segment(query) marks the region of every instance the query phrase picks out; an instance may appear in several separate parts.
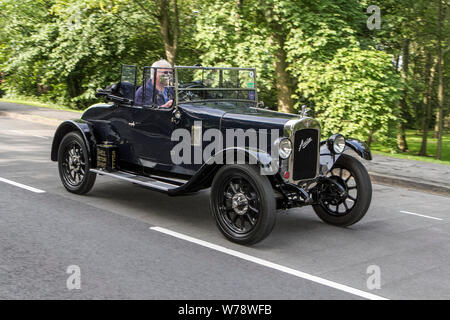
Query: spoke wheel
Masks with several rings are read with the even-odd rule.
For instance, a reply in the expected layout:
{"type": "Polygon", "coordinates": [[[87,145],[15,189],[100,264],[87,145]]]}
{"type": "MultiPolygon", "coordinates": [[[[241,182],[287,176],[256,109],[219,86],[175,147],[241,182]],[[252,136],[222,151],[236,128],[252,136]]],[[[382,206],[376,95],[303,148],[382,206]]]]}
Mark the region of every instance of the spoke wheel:
{"type": "Polygon", "coordinates": [[[318,185],[319,198],[317,204],[313,206],[316,213],[324,222],[339,226],[349,226],[359,221],[366,213],[370,205],[372,194],[372,188],[370,178],[364,166],[355,158],[343,153],[339,158],[332,169],[326,176],[330,179],[318,185]]]}
{"type": "Polygon", "coordinates": [[[258,223],[259,215],[261,209],[260,204],[260,196],[250,182],[241,175],[235,174],[224,181],[221,187],[221,195],[218,202],[218,210],[221,218],[228,227],[238,234],[246,234],[252,231],[258,223]]]}
{"type": "Polygon", "coordinates": [[[58,165],[60,178],[65,188],[70,192],[78,194],[84,194],[90,191],[94,184],[96,177],[95,173],[90,172],[90,168],[88,151],[83,139],[79,133],[75,132],[69,132],[62,140],[58,152],[58,165]]]}
{"type": "Polygon", "coordinates": [[[86,173],[86,161],[83,154],[81,146],[78,141],[74,140],[69,144],[64,147],[64,153],[62,165],[63,171],[63,177],[66,183],[74,187],[79,186],[83,181],[85,177],[86,173]]]}
{"type": "Polygon", "coordinates": [[[237,243],[249,245],[256,243],[266,238],[273,228],[275,223],[275,216],[276,204],[273,189],[267,177],[260,174],[258,167],[246,165],[225,165],[216,174],[212,184],[211,193],[210,207],[219,229],[229,240],[237,243]]]}
{"type": "Polygon", "coordinates": [[[350,213],[356,204],[358,196],[358,186],[352,172],[338,164],[327,174],[329,179],[333,181],[335,184],[331,183],[322,185],[321,192],[320,204],[330,215],[341,216],[350,213]],[[345,193],[341,194],[343,189],[345,193]],[[340,188],[335,185],[336,183],[340,188]]]}

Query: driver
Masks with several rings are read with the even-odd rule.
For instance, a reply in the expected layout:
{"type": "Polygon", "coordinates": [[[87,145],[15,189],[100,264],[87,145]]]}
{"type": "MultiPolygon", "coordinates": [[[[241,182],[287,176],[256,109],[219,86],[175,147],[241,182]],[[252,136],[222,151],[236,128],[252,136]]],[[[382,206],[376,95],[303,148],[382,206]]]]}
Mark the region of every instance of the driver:
{"type": "MultiPolygon", "coordinates": [[[[173,88],[170,88],[169,85],[170,79],[172,75],[172,67],[170,63],[163,59],[154,63],[151,67],[154,68],[158,68],[156,73],[155,96],[155,100],[156,105],[162,108],[168,108],[172,106],[173,100],[173,88]],[[160,68],[169,68],[167,69],[158,69],[160,68]]],[[[151,78],[147,80],[146,87],[146,91],[144,100],[143,98],[143,85],[136,91],[135,100],[135,105],[152,105],[153,91],[154,85],[153,81],[154,75],[154,69],[152,69],[151,78]]]]}

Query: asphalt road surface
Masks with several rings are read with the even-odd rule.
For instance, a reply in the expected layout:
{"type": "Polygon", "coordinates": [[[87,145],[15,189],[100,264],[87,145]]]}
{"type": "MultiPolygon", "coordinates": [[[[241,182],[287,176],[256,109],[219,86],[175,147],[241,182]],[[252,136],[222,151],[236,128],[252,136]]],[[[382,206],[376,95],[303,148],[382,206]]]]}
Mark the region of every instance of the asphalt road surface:
{"type": "Polygon", "coordinates": [[[87,196],[79,196],[66,192],[59,180],[56,164],[49,159],[54,127],[0,117],[0,299],[291,299],[450,299],[450,198],[376,184],[371,207],[363,221],[348,228],[339,228],[323,224],[309,207],[280,212],[274,231],[265,241],[252,247],[239,246],[229,242],[220,234],[209,211],[209,190],[194,195],[174,198],[127,183],[99,176],[92,191],[87,196]],[[67,281],[71,275],[66,272],[69,266],[77,266],[80,272],[80,289],[68,290],[67,281]]]}

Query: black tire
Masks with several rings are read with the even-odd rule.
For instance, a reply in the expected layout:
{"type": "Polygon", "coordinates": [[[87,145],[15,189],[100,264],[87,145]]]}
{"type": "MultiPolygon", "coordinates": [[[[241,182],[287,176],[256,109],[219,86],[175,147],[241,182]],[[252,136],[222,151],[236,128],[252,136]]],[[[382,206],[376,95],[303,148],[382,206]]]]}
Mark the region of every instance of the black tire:
{"type": "Polygon", "coordinates": [[[77,194],[85,194],[91,190],[96,180],[96,174],[91,172],[90,171],[91,166],[89,162],[89,156],[86,144],[85,144],[84,140],[78,132],[70,132],[63,137],[58,150],[58,166],[60,178],[67,191],[77,194]]]}
{"type": "Polygon", "coordinates": [[[372,197],[372,186],[369,174],[363,164],[355,158],[348,155],[342,154],[331,170],[329,176],[339,182],[346,190],[347,194],[343,199],[333,200],[335,204],[331,204],[330,201],[324,201],[320,200],[318,204],[313,206],[316,213],[324,222],[337,226],[345,227],[354,224],[363,218],[367,211],[370,205],[372,197]],[[347,176],[349,172],[352,176],[347,176]],[[342,212],[339,211],[342,207],[342,212]],[[332,207],[336,208],[334,211],[332,207]]]}
{"type": "Polygon", "coordinates": [[[212,183],[210,203],[210,208],[219,229],[226,238],[233,242],[245,245],[251,245],[261,241],[269,235],[275,225],[276,205],[273,188],[269,180],[266,176],[261,175],[257,166],[241,165],[224,165],[217,173],[212,183]],[[233,207],[239,203],[239,206],[233,207]]]}

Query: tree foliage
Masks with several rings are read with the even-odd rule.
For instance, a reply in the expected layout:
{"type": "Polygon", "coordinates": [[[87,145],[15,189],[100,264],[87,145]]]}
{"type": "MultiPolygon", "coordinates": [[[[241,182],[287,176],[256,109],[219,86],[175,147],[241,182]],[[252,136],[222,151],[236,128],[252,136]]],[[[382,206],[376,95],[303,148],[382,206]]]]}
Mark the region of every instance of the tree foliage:
{"type": "Polygon", "coordinates": [[[269,108],[287,112],[296,112],[303,103],[309,105],[320,120],[325,135],[338,132],[370,142],[377,141],[395,147],[397,126],[420,129],[426,133],[441,113],[444,118],[448,109],[449,65],[448,37],[450,33],[448,19],[448,0],[433,0],[426,2],[407,0],[386,0],[379,4],[382,18],[380,30],[369,30],[366,24],[369,14],[365,12],[373,2],[365,0],[92,0],[0,0],[0,71],[5,74],[5,86],[9,95],[33,96],[82,109],[94,102],[96,89],[117,80],[121,64],[148,65],[163,57],[179,65],[252,66],[257,68],[259,97],[269,108]],[[442,89],[438,86],[442,69],[442,89]],[[436,58],[441,47],[442,59],[436,58]]]}
{"type": "Polygon", "coordinates": [[[357,1],[294,1],[290,0],[276,1],[229,1],[211,0],[202,10],[197,22],[199,31],[196,37],[200,47],[206,49],[202,57],[204,64],[249,65],[256,66],[263,89],[262,96],[273,104],[280,102],[270,96],[277,98],[276,82],[280,83],[280,76],[276,77],[276,64],[282,57],[276,53],[281,48],[285,54],[284,61],[289,78],[284,79],[286,87],[291,87],[293,102],[292,109],[297,109],[303,104],[310,104],[321,121],[325,134],[341,131],[348,135],[368,140],[375,138],[384,142],[391,142],[395,131],[392,127],[397,118],[397,102],[400,97],[400,79],[394,68],[392,56],[374,48],[374,44],[367,33],[362,32],[367,18],[364,14],[362,5],[357,1]]]}

